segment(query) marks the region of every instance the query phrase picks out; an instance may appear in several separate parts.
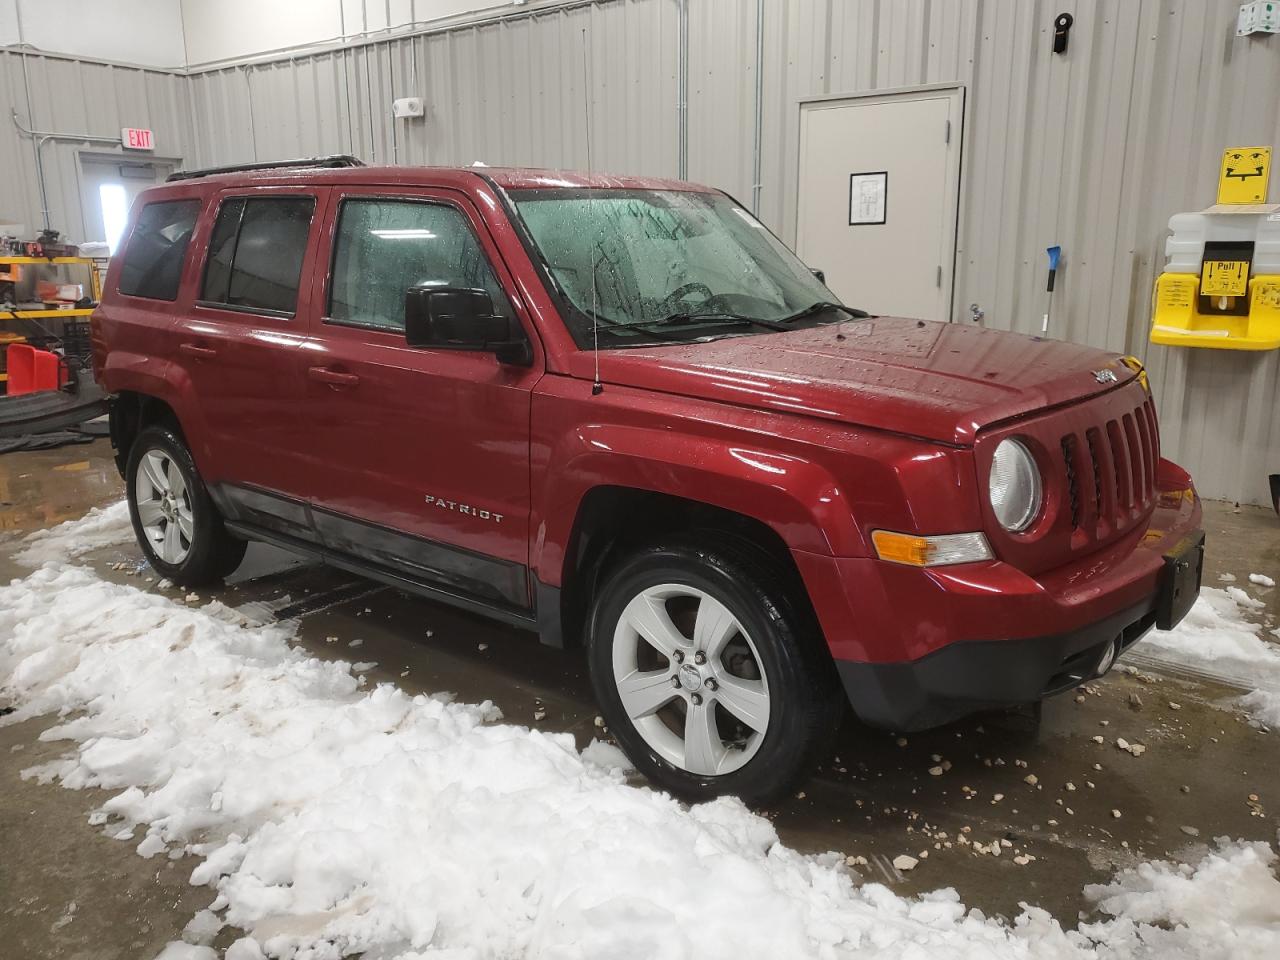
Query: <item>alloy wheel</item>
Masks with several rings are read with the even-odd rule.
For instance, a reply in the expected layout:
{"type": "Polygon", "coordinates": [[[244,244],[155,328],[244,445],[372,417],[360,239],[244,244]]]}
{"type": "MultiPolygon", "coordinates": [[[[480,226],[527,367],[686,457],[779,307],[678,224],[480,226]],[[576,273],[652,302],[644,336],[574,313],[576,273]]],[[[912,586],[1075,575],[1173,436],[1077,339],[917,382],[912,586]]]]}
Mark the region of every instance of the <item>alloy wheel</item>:
{"type": "Polygon", "coordinates": [[[190,494],[181,469],[165,451],[157,448],[149,450],[141,457],[135,477],[134,492],[139,521],[145,537],[156,555],[166,563],[177,566],[182,563],[190,552],[194,534],[194,520],[190,494]]]}
{"type": "Polygon", "coordinates": [[[756,646],[736,616],[724,603],[707,593],[687,585],[668,583],[648,587],[632,598],[617,621],[612,651],[614,681],[624,710],[649,747],[674,766],[698,776],[721,776],[741,768],[757,754],[769,725],[770,707],[768,684],[756,646]]]}

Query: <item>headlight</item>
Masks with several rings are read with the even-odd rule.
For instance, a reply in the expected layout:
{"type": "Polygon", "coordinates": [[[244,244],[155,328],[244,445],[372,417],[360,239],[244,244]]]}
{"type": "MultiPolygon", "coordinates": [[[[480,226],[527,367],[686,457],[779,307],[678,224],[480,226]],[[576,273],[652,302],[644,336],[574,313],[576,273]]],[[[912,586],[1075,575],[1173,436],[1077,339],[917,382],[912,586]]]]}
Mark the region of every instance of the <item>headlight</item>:
{"type": "Polygon", "coordinates": [[[992,508],[999,523],[1008,531],[1019,532],[1029,527],[1039,513],[1042,502],[1042,490],[1040,473],[1031,454],[1019,440],[1005,439],[997,446],[992,463],[989,480],[989,495],[992,508]]]}

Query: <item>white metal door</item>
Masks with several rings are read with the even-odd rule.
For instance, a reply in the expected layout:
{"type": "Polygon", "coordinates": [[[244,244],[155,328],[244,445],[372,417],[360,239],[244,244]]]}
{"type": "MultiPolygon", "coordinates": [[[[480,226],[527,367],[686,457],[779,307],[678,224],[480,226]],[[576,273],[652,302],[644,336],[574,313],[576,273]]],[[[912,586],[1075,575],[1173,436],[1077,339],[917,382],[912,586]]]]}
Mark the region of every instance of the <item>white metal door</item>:
{"type": "Polygon", "coordinates": [[[828,286],[846,303],[878,314],[950,320],[958,197],[962,92],[956,88],[904,92],[878,96],[809,101],[801,104],[797,253],[810,266],[824,271],[828,286]]]}

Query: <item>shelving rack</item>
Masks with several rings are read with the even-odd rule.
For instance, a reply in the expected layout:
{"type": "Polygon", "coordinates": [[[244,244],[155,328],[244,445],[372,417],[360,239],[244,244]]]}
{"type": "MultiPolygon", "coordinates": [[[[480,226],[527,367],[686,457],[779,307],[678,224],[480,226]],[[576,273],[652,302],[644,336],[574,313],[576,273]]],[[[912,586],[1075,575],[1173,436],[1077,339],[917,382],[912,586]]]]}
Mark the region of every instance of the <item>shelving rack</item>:
{"type": "MultiPolygon", "coordinates": [[[[98,260],[85,257],[56,257],[0,256],[0,271],[11,265],[26,266],[80,266],[88,269],[90,297],[96,304],[101,299],[101,280],[98,260]]],[[[0,308],[0,322],[52,319],[75,320],[88,318],[93,312],[93,308],[11,310],[0,308]]],[[[8,373],[0,373],[0,383],[7,381],[8,373]]]]}

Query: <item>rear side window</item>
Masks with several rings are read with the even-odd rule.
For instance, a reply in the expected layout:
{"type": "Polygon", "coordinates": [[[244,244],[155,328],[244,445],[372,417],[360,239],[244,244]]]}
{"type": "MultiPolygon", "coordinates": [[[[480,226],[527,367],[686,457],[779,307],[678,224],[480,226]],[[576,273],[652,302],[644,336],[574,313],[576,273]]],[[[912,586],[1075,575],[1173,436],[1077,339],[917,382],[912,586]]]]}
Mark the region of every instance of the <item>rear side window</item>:
{"type": "Polygon", "coordinates": [[[120,274],[119,291],[123,295],[168,301],[176,300],[184,261],[200,208],[200,201],[195,199],[149,203],[142,209],[125,252],[120,274]]]}
{"type": "Polygon", "coordinates": [[[232,199],[222,203],[211,237],[201,301],[240,309],[292,315],[296,309],[299,281],[315,205],[312,197],[232,199]]]}
{"type": "Polygon", "coordinates": [[[328,319],[334,321],[395,330],[403,329],[406,290],[416,285],[483,289],[491,295],[496,313],[512,317],[511,308],[492,271],[483,250],[463,214],[451,206],[439,203],[369,199],[344,200],[336,238],[328,319]]]}

